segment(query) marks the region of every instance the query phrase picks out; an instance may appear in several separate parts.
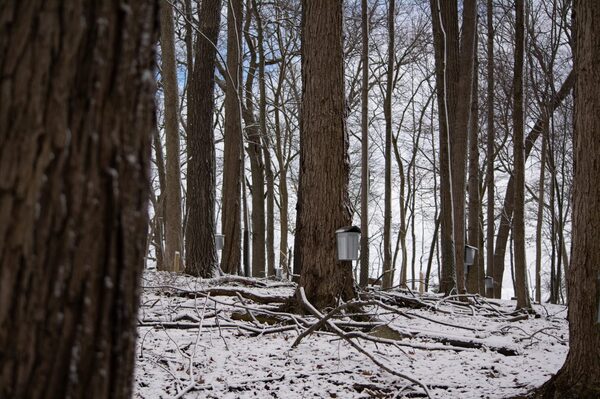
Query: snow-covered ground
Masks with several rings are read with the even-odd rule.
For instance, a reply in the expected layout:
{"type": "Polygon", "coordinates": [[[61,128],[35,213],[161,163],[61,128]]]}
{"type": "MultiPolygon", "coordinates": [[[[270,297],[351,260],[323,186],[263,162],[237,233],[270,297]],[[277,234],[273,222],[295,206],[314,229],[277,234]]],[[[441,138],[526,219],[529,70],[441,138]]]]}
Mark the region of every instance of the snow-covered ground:
{"type": "MultiPolygon", "coordinates": [[[[265,316],[278,316],[275,304],[259,304],[247,298],[284,297],[293,295],[294,287],[287,283],[259,279],[255,287],[240,281],[204,280],[152,271],[144,273],[142,302],[139,317],[135,390],[135,398],[379,398],[426,397],[425,391],[417,385],[383,370],[364,354],[333,333],[322,331],[308,335],[294,349],[292,345],[306,324],[315,322],[316,318],[297,315],[301,329],[289,324],[262,324],[264,313],[252,312],[256,319],[248,321],[238,320],[246,307],[276,312],[265,316]],[[287,331],[272,332],[280,326],[287,331]]],[[[380,333],[374,335],[389,343],[369,342],[361,338],[351,338],[377,360],[396,372],[410,376],[426,385],[433,398],[507,398],[524,393],[541,384],[560,368],[568,351],[568,329],[565,306],[534,306],[540,317],[511,321],[514,302],[478,300],[477,305],[469,307],[453,301],[440,301],[439,297],[429,294],[417,300],[430,306],[418,309],[399,308],[405,315],[391,312],[379,307],[369,307],[376,315],[380,333]],[[465,348],[469,342],[478,348],[465,348]]],[[[411,294],[398,291],[398,298],[411,294]]],[[[290,315],[278,315],[290,321],[290,315]]]]}

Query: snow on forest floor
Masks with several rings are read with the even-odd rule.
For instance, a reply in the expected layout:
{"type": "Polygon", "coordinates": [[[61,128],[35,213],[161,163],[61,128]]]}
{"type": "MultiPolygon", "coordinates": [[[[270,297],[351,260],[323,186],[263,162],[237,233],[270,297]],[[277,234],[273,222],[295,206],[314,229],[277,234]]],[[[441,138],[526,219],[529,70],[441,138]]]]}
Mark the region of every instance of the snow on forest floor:
{"type": "Polygon", "coordinates": [[[164,272],[146,271],[143,280],[143,292],[139,317],[135,381],[135,398],[384,398],[427,397],[423,388],[378,367],[368,356],[372,356],[393,371],[410,376],[426,385],[432,398],[508,398],[525,393],[541,384],[560,368],[568,351],[568,325],[566,319],[566,307],[554,305],[534,306],[539,318],[513,313],[515,301],[492,301],[471,297],[471,305],[429,294],[422,296],[399,290],[386,292],[380,300],[388,305],[367,307],[376,317],[373,322],[358,322],[349,318],[335,318],[335,322],[347,332],[352,328],[363,337],[350,339],[368,353],[362,353],[332,332],[323,330],[308,335],[293,349],[293,344],[300,332],[318,321],[314,316],[275,313],[278,305],[270,302],[294,295],[295,286],[290,283],[264,279],[226,278],[205,280],[164,272]],[[389,303],[414,304],[419,306],[392,308],[389,303]],[[239,315],[248,315],[247,308],[256,309],[246,322],[239,315]],[[271,324],[277,316],[289,323],[271,324]],[[370,343],[364,337],[381,341],[370,343]]]}

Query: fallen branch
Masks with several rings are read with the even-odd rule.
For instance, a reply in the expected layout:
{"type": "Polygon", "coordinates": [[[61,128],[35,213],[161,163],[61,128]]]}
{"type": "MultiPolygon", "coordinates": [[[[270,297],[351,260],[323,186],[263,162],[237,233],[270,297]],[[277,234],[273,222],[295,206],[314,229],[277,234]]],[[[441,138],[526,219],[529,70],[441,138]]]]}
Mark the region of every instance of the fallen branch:
{"type": "MultiPolygon", "coordinates": [[[[351,339],[345,337],[345,333],[337,326],[329,320],[324,321],[330,329],[346,341],[357,350],[365,355],[379,367],[391,374],[409,381],[423,388],[423,389],[429,398],[431,397],[427,386],[418,380],[410,376],[395,371],[376,359],[370,352],[363,348],[351,339]]],[[[300,300],[307,310],[320,320],[324,318],[324,315],[317,310],[307,299],[303,287],[299,287],[298,293],[299,291],[300,300]]]]}

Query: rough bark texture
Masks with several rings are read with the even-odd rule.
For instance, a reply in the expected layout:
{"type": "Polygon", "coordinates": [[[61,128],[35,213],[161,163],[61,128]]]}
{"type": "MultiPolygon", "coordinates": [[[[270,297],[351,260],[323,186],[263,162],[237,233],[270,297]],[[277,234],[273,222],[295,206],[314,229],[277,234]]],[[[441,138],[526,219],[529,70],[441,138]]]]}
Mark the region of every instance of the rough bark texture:
{"type": "MultiPolygon", "coordinates": [[[[196,60],[193,67],[188,92],[188,123],[187,146],[188,159],[187,174],[187,196],[186,203],[187,209],[186,244],[186,272],[192,275],[209,278],[215,275],[217,268],[217,257],[214,238],[215,234],[215,158],[213,117],[214,111],[214,98],[216,51],[221,15],[221,0],[204,0],[199,11],[200,27],[201,34],[197,35],[195,46],[196,60]]],[[[225,236],[225,244],[230,237],[225,236]]]]}
{"type": "Polygon", "coordinates": [[[440,198],[441,202],[440,223],[440,244],[442,256],[442,260],[439,291],[448,294],[456,287],[456,274],[454,244],[454,235],[452,181],[450,170],[450,135],[452,127],[450,122],[456,108],[456,85],[458,50],[458,40],[449,40],[448,37],[458,37],[457,5],[455,1],[429,0],[432,12],[432,25],[434,40],[436,87],[439,119],[440,169],[440,198]]]}
{"type": "Polygon", "coordinates": [[[148,222],[149,162],[152,130],[156,128],[154,116],[154,45],[158,38],[158,1],[53,1],[4,2],[0,8],[0,179],[0,398],[126,398],[131,396],[139,280],[142,271],[148,222]]]}
{"type": "MultiPolygon", "coordinates": [[[[452,183],[454,218],[455,258],[457,281],[457,288],[459,293],[465,292],[465,284],[464,251],[466,239],[465,216],[466,173],[467,165],[468,141],[468,126],[470,117],[475,43],[476,9],[476,0],[465,0],[463,8],[463,22],[460,37],[460,50],[458,62],[456,69],[458,71],[455,95],[457,99],[453,123],[451,117],[451,153],[452,183]]],[[[449,35],[448,40],[459,42],[458,32],[455,39],[449,35]]]]}
{"type": "Polygon", "coordinates": [[[172,7],[166,0],[161,0],[160,5],[161,10],[160,14],[161,36],[160,40],[161,48],[162,73],[161,77],[164,96],[164,104],[166,148],[165,227],[165,266],[172,271],[181,271],[182,267],[181,256],[183,255],[182,244],[181,183],[179,133],[179,120],[178,104],[179,98],[176,67],[173,12],[172,7]],[[176,257],[176,251],[181,255],[176,257]]]}
{"type": "Polygon", "coordinates": [[[600,185],[594,183],[600,173],[600,71],[600,9],[594,0],[579,0],[574,2],[577,25],[576,38],[575,67],[577,72],[577,82],[575,94],[575,126],[574,143],[575,167],[573,205],[573,249],[568,281],[570,350],[564,365],[555,377],[543,387],[540,396],[547,398],[600,398],[600,302],[600,185]]]}
{"type": "MultiPolygon", "coordinates": [[[[473,80],[473,94],[472,98],[469,133],[469,153],[468,208],[468,244],[474,247],[479,248],[481,232],[480,223],[480,211],[481,209],[479,175],[478,118],[479,118],[478,105],[478,91],[477,56],[475,56],[475,62],[473,80]]],[[[476,256],[474,263],[469,266],[467,276],[467,291],[470,293],[480,293],[484,284],[483,276],[480,272],[480,267],[479,256],[476,256]]]]}
{"type": "Polygon", "coordinates": [[[304,287],[309,300],[318,307],[334,306],[338,299],[349,300],[355,296],[351,261],[337,261],[335,230],[352,223],[348,193],[349,165],[344,86],[342,32],[342,1],[303,0],[302,37],[302,124],[301,128],[299,201],[297,207],[297,214],[295,250],[295,261],[299,263],[301,272],[300,285],[304,287]]]}
{"type": "Polygon", "coordinates": [[[228,0],[227,25],[227,68],[225,102],[224,151],[223,183],[222,198],[222,231],[225,236],[225,242],[221,261],[223,272],[236,275],[240,267],[241,255],[240,245],[241,237],[241,170],[242,148],[241,113],[241,99],[240,84],[241,80],[242,22],[243,13],[241,0],[228,0]]]}
{"type": "Polygon", "coordinates": [[[392,180],[391,182],[392,144],[392,96],[394,72],[394,42],[395,0],[390,0],[388,4],[387,24],[388,34],[388,54],[386,84],[386,91],[384,101],[385,129],[385,157],[384,198],[384,220],[383,243],[383,273],[382,288],[389,288],[393,285],[394,275],[394,266],[392,263],[391,240],[392,205],[391,200],[392,180]]]}
{"type": "Polygon", "coordinates": [[[531,307],[530,302],[527,279],[527,270],[525,248],[525,225],[524,221],[525,199],[525,172],[523,143],[524,123],[523,73],[524,65],[524,0],[515,0],[516,17],[515,30],[515,52],[513,86],[514,103],[513,108],[513,143],[515,188],[514,201],[515,205],[513,223],[514,235],[516,298],[517,296],[517,309],[531,307]]]}
{"type": "MultiPolygon", "coordinates": [[[[503,207],[500,213],[500,223],[496,237],[494,256],[493,274],[494,282],[494,298],[500,298],[502,289],[502,282],[504,271],[504,265],[507,243],[511,226],[511,222],[514,209],[514,198],[515,184],[514,175],[511,175],[508,180],[503,207]]],[[[567,96],[573,87],[575,80],[575,75],[572,71],[563,83],[560,89],[556,94],[549,102],[549,112],[553,112],[567,96]]],[[[532,149],[535,142],[544,129],[545,117],[540,116],[527,136],[525,140],[525,150],[524,161],[526,161],[532,149]]]]}
{"type": "Polygon", "coordinates": [[[244,89],[245,104],[243,114],[246,127],[247,143],[247,151],[250,159],[251,173],[252,215],[251,213],[252,233],[252,277],[265,277],[265,210],[264,165],[262,156],[261,127],[254,114],[254,106],[255,100],[253,94],[254,81],[258,67],[257,52],[250,33],[251,16],[256,12],[248,12],[244,28],[244,34],[250,54],[250,62],[244,89]]]}
{"type": "Polygon", "coordinates": [[[369,158],[368,150],[369,146],[368,125],[368,100],[369,68],[369,48],[368,9],[367,0],[361,0],[361,7],[362,53],[361,51],[362,69],[361,106],[361,212],[361,233],[360,274],[360,287],[366,287],[368,283],[370,263],[369,262],[369,231],[368,226],[369,216],[368,212],[369,190],[369,158]]]}
{"type": "MultiPolygon", "coordinates": [[[[258,2],[256,0],[252,0],[252,6],[256,22],[257,37],[258,59],[259,95],[259,113],[260,139],[264,162],[264,175],[266,183],[266,227],[266,234],[263,239],[263,247],[266,243],[266,252],[267,274],[271,276],[275,275],[274,236],[274,178],[271,165],[270,142],[267,127],[267,110],[266,91],[265,68],[264,32],[262,19],[258,2]]],[[[265,202],[263,198],[263,209],[265,208],[265,202]]],[[[263,219],[265,217],[263,210],[263,219]]]]}
{"type": "MultiPolygon", "coordinates": [[[[494,234],[495,230],[494,215],[495,211],[494,206],[494,195],[495,191],[494,172],[495,149],[494,146],[495,141],[494,118],[494,37],[493,14],[493,0],[487,0],[487,86],[487,151],[486,183],[487,189],[487,208],[486,217],[487,221],[486,240],[486,258],[487,268],[486,273],[489,277],[494,275],[494,234]]],[[[486,290],[486,296],[493,297],[494,289],[486,290]]]]}

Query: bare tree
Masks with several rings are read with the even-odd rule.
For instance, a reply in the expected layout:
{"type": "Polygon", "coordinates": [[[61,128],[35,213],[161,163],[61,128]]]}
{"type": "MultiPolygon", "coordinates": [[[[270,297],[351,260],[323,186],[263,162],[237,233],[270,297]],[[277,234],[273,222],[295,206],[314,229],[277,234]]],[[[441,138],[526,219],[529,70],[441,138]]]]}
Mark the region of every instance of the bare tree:
{"type": "Polygon", "coordinates": [[[600,185],[591,183],[600,173],[600,141],[597,136],[600,129],[600,116],[597,105],[600,94],[600,66],[597,61],[600,55],[600,10],[594,0],[580,0],[575,2],[576,34],[575,68],[577,76],[575,94],[575,132],[574,137],[575,167],[573,203],[573,250],[568,285],[569,313],[569,352],[564,364],[557,374],[540,389],[539,397],[566,398],[597,398],[600,394],[600,296],[600,192],[600,185]]]}
{"type": "Polygon", "coordinates": [[[320,308],[336,305],[337,299],[348,300],[355,296],[351,261],[337,261],[335,234],[336,230],[351,223],[348,192],[349,161],[347,153],[348,143],[344,94],[344,72],[342,42],[342,1],[302,0],[302,82],[303,88],[301,125],[300,176],[298,197],[294,261],[301,272],[300,285],[305,288],[309,300],[320,308]]]}
{"type": "Polygon", "coordinates": [[[178,271],[182,269],[181,255],[183,255],[182,236],[181,186],[179,133],[178,90],[175,53],[173,11],[171,5],[165,0],[161,0],[160,4],[161,10],[160,14],[161,36],[162,86],[163,84],[166,143],[166,179],[164,204],[165,214],[165,265],[167,270],[178,271]]]}
{"type": "Polygon", "coordinates": [[[385,161],[384,214],[383,247],[384,256],[383,269],[384,275],[382,284],[383,288],[388,288],[393,285],[394,275],[394,267],[392,263],[391,244],[391,229],[392,215],[391,192],[392,188],[391,169],[392,157],[391,153],[392,149],[392,97],[394,74],[394,57],[395,53],[394,49],[395,29],[395,0],[390,0],[388,4],[388,18],[387,22],[388,34],[388,51],[387,72],[386,89],[384,101],[385,125],[385,161]]]}
{"type": "Polygon", "coordinates": [[[222,231],[225,236],[225,244],[223,249],[221,262],[223,271],[230,274],[236,274],[240,268],[241,256],[240,246],[241,222],[241,191],[242,153],[241,96],[241,82],[242,32],[243,4],[242,0],[228,0],[227,25],[227,61],[225,107],[224,159],[223,174],[222,207],[222,231]]]}
{"type": "Polygon", "coordinates": [[[216,182],[213,114],[215,106],[214,92],[215,80],[216,47],[220,28],[221,10],[221,0],[204,0],[199,11],[200,33],[196,38],[195,47],[196,58],[191,74],[191,81],[188,88],[188,121],[187,144],[188,163],[187,170],[187,197],[186,201],[187,211],[186,240],[186,272],[192,275],[209,278],[214,276],[217,270],[217,258],[214,238],[215,234],[215,188],[216,182]]]}
{"type": "MultiPolygon", "coordinates": [[[[494,31],[493,8],[493,0],[487,0],[487,18],[486,22],[487,26],[487,87],[487,110],[486,114],[487,122],[487,139],[486,152],[487,156],[486,177],[487,202],[486,223],[486,259],[487,267],[486,274],[489,276],[494,276],[494,233],[495,229],[494,216],[495,211],[494,206],[495,181],[494,180],[495,139],[494,116],[494,31]]],[[[492,289],[485,295],[493,297],[494,293],[494,289],[492,289]]]]}
{"type": "Polygon", "coordinates": [[[0,141],[0,282],[0,398],[124,398],[131,397],[140,277],[143,267],[148,220],[149,169],[152,132],[155,128],[155,44],[158,39],[159,1],[114,2],[98,0],[92,4],[75,0],[67,2],[4,2],[0,10],[3,33],[0,37],[0,141]]]}
{"type": "Polygon", "coordinates": [[[524,115],[523,82],[525,33],[525,20],[524,0],[515,0],[516,17],[515,36],[515,51],[514,70],[513,93],[514,97],[513,124],[514,135],[513,140],[515,188],[515,203],[513,223],[515,250],[515,274],[517,305],[518,309],[531,307],[528,289],[525,247],[525,225],[524,221],[525,195],[525,176],[523,132],[524,128],[524,115]]]}
{"type": "Polygon", "coordinates": [[[465,291],[464,257],[465,233],[465,204],[467,136],[468,124],[470,116],[473,72],[473,61],[475,46],[476,0],[465,0],[463,8],[463,22],[462,31],[459,36],[458,21],[458,6],[456,0],[448,1],[430,0],[432,14],[440,128],[440,165],[442,216],[441,227],[442,257],[442,275],[440,279],[440,291],[448,293],[455,287],[460,293],[465,291]]]}
{"type": "Polygon", "coordinates": [[[369,262],[369,203],[369,152],[368,116],[369,70],[369,30],[368,9],[367,0],[361,0],[361,16],[362,50],[361,55],[362,69],[361,106],[361,238],[360,271],[360,287],[366,287],[368,282],[370,265],[369,262]]]}

